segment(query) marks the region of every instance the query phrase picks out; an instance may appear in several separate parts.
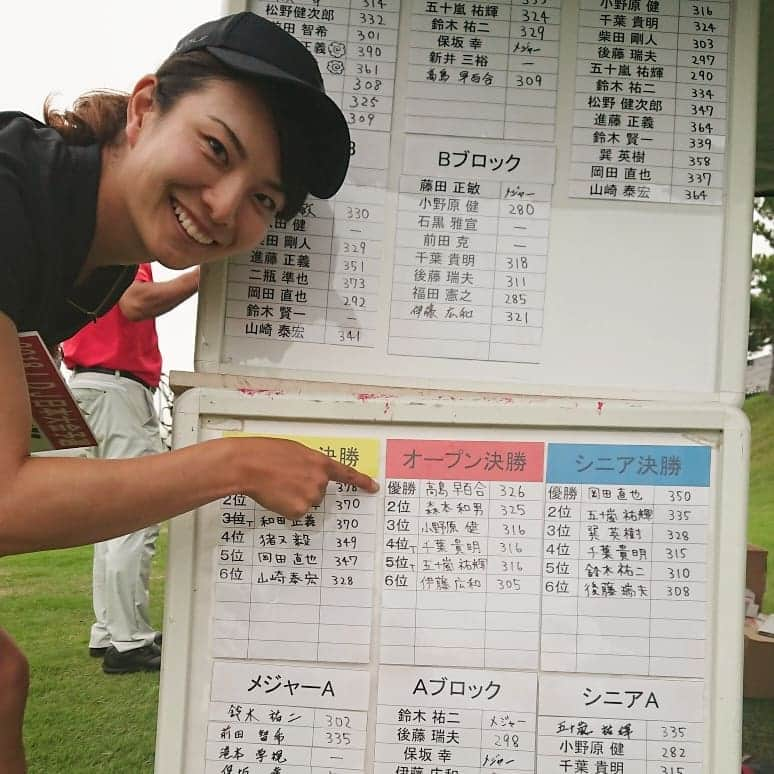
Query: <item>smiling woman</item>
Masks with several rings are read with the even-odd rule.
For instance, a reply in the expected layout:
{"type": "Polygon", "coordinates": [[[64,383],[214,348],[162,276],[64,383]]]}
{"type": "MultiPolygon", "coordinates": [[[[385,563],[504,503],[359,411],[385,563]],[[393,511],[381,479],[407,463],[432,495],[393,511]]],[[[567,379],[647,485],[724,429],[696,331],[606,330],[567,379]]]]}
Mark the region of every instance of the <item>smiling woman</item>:
{"type": "MultiPolygon", "coordinates": [[[[317,63],[305,47],[277,26],[251,13],[241,13],[203,25],[185,37],[157,72],[140,79],[130,95],[92,93],[79,100],[70,112],[46,111],[46,125],[20,113],[0,113],[0,396],[0,425],[5,430],[0,448],[0,555],[92,543],[135,531],[236,491],[283,515],[296,518],[320,502],[331,479],[376,491],[376,482],[353,469],[289,440],[239,437],[212,441],[162,455],[127,460],[30,458],[28,448],[31,419],[17,332],[36,329],[53,346],[114,305],[133,280],[136,264],[154,259],[173,269],[197,265],[251,248],[261,239],[276,213],[287,217],[298,211],[308,192],[325,199],[336,193],[346,174],[350,152],[349,132],[338,108],[325,94],[317,63]]],[[[0,772],[18,774],[25,771],[21,726],[28,681],[26,661],[7,633],[0,629],[0,772]]]]}
{"type": "Polygon", "coordinates": [[[285,210],[286,197],[278,134],[270,107],[252,85],[218,79],[207,82],[201,89],[180,98],[171,109],[162,112],[155,101],[156,76],[142,80],[129,101],[125,145],[107,155],[105,171],[110,180],[133,179],[132,188],[118,187],[107,192],[113,198],[109,206],[129,220],[125,255],[151,255],[168,268],[180,269],[248,250],[260,240],[276,214],[285,210]],[[164,153],[164,149],[175,148],[175,153],[164,153]]]}

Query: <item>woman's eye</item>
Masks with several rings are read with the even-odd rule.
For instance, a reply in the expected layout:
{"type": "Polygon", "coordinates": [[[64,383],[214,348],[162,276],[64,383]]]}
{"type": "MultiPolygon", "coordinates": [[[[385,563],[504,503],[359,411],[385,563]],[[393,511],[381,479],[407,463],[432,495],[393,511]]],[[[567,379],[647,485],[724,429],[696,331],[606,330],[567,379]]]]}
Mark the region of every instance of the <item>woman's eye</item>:
{"type": "Polygon", "coordinates": [[[273,212],[277,210],[277,205],[275,201],[268,195],[264,194],[256,194],[256,199],[259,204],[270,211],[273,212]]]}
{"type": "Polygon", "coordinates": [[[226,148],[220,141],[213,137],[207,137],[206,140],[213,153],[220,161],[227,162],[228,160],[228,154],[226,148]]]}

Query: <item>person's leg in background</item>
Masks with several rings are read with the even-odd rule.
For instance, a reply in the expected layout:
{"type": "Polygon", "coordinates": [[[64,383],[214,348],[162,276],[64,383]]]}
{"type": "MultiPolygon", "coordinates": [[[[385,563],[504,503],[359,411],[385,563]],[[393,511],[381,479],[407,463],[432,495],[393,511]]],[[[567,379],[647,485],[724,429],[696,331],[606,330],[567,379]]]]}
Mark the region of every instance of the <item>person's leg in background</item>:
{"type": "Polygon", "coordinates": [[[110,635],[112,646],[121,653],[152,643],[156,634],[149,620],[149,590],[150,564],[159,530],[157,526],[146,530],[141,530],[104,542],[105,554],[104,593],[106,605],[106,625],[110,635]]]}
{"type": "MultiPolygon", "coordinates": [[[[158,524],[128,535],[95,544],[93,566],[93,603],[95,622],[91,628],[89,646],[90,655],[102,657],[114,640],[125,643],[131,643],[139,641],[143,644],[153,641],[157,634],[150,621],[149,592],[151,565],[159,532],[158,524]]],[[[123,646],[124,651],[132,648],[123,646]]]]}
{"type": "Polygon", "coordinates": [[[144,530],[144,542],[140,552],[141,559],[135,598],[137,622],[137,628],[156,633],[150,621],[150,597],[149,592],[152,560],[156,550],[156,546],[160,530],[159,525],[154,525],[144,530]]]}
{"type": "MultiPolygon", "coordinates": [[[[150,567],[159,530],[157,525],[95,545],[93,598],[96,621],[91,630],[90,653],[104,656],[103,669],[109,673],[158,669],[160,665],[160,651],[153,641],[157,634],[151,626],[149,612],[149,589],[150,567]]],[[[133,381],[111,375],[83,372],[72,377],[71,386],[99,442],[98,456],[104,458],[130,458],[163,451],[157,416],[150,391],[133,381]]]]}
{"type": "Polygon", "coordinates": [[[90,631],[89,648],[90,655],[101,658],[111,643],[110,633],[107,627],[106,616],[105,584],[106,552],[105,541],[94,544],[92,581],[93,607],[95,619],[90,631]]]}

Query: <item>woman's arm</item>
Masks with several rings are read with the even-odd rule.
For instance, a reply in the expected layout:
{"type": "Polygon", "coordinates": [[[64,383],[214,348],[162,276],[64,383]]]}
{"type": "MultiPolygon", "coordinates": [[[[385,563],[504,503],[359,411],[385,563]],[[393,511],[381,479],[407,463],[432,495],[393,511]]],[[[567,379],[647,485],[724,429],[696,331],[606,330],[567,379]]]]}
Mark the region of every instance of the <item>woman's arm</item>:
{"type": "Polygon", "coordinates": [[[379,488],[369,477],[292,441],[263,438],[234,438],[209,441],[169,453],[124,460],[95,460],[75,458],[32,458],[28,453],[31,415],[16,328],[9,318],[0,312],[0,425],[3,429],[0,460],[0,555],[93,543],[130,532],[190,510],[234,491],[246,494],[269,509],[291,518],[299,517],[322,500],[329,480],[352,484],[372,492],[379,488]]]}

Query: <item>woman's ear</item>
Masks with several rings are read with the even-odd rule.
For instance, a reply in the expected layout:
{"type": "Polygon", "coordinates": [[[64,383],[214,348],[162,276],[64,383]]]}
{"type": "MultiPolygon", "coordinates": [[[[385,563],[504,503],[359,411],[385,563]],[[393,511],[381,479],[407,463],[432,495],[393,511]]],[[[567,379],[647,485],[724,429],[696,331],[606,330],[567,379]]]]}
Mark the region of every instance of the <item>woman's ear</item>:
{"type": "Polygon", "coordinates": [[[157,80],[156,75],[146,75],[137,82],[129,98],[127,109],[126,136],[130,146],[136,144],[142,129],[155,108],[154,96],[157,80]]]}

